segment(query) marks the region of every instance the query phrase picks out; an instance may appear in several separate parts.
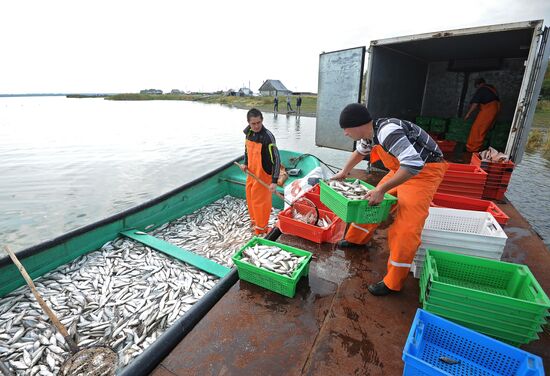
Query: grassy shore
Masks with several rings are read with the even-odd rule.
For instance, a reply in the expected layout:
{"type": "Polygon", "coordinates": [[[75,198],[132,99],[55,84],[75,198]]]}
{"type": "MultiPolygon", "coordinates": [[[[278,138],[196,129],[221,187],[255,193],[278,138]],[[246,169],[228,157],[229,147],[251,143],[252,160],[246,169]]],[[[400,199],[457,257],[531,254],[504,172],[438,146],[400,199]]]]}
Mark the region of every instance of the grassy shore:
{"type": "MultiPolygon", "coordinates": [[[[273,96],[255,96],[249,97],[227,96],[220,94],[197,94],[183,95],[165,94],[159,95],[137,94],[121,94],[107,97],[106,100],[179,100],[196,101],[206,103],[211,103],[220,104],[243,109],[257,108],[263,112],[273,112],[273,96]]],[[[316,113],[316,108],[317,96],[302,96],[301,116],[306,116],[315,117],[316,113]]],[[[286,96],[279,96],[279,114],[286,114],[286,96]]],[[[296,111],[296,100],[297,96],[291,96],[291,108],[296,111]]]]}

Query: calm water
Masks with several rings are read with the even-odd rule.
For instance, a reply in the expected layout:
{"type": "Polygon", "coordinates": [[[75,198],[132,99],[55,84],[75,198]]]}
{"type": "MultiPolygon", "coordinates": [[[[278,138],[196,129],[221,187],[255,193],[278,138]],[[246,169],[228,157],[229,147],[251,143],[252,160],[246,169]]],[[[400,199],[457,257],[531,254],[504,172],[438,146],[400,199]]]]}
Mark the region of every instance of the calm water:
{"type": "MultiPolygon", "coordinates": [[[[246,111],[222,106],[180,101],[106,101],[102,99],[67,99],[62,97],[0,98],[0,243],[10,244],[15,251],[38,243],[119,212],[148,200],[190,181],[242,154],[244,150],[244,136],[242,131],[246,125],[246,111]]],[[[549,244],[550,234],[547,191],[550,187],[550,163],[537,155],[527,155],[513,177],[509,196],[549,244]]],[[[303,117],[298,122],[294,116],[265,114],[264,124],[275,134],[279,148],[311,153],[331,164],[342,166],[350,154],[314,146],[315,119],[303,117]]]]}

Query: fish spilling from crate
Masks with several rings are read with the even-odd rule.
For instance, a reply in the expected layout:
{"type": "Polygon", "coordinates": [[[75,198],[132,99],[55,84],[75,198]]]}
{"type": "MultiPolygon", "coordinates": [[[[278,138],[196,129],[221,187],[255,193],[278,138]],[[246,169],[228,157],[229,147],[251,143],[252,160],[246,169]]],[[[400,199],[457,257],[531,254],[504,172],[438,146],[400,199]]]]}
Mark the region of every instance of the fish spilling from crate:
{"type": "Polygon", "coordinates": [[[357,178],[355,181],[351,182],[332,180],[328,182],[328,185],[340,194],[350,200],[366,200],[366,194],[371,191],[366,187],[360,183],[360,182],[357,178]]]}
{"type": "MultiPolygon", "coordinates": [[[[158,252],[142,244],[126,238],[119,238],[104,245],[101,249],[85,255],[37,279],[35,283],[40,293],[69,331],[80,347],[109,346],[116,351],[120,360],[119,366],[123,367],[150,345],[170,326],[217,283],[218,278],[158,252]]],[[[54,375],[60,373],[60,366],[69,355],[69,350],[63,337],[55,330],[27,287],[22,287],[0,299],[0,362],[5,363],[16,375],[54,375]]],[[[158,228],[151,232],[154,236],[197,253],[221,264],[229,266],[233,265],[231,255],[251,239],[252,233],[245,200],[227,196],[207,206],[158,228]]],[[[269,223],[274,223],[277,214],[274,210],[269,223]]]]}
{"type": "Polygon", "coordinates": [[[307,257],[301,256],[297,256],[278,247],[257,244],[243,250],[243,256],[240,261],[248,263],[282,275],[285,275],[290,277],[299,266],[307,257]]]}

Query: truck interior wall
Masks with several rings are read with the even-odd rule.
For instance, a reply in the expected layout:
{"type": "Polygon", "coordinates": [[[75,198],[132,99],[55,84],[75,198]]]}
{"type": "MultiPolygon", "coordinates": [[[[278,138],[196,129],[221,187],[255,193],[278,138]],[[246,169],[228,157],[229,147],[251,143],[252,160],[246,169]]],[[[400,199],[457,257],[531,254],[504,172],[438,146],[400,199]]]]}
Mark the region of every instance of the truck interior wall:
{"type": "Polygon", "coordinates": [[[370,79],[367,97],[367,106],[374,117],[397,117],[402,119],[413,120],[420,113],[427,72],[427,63],[407,55],[396,52],[383,46],[378,47],[372,46],[371,51],[370,79]]]}
{"type": "Polygon", "coordinates": [[[483,77],[486,82],[495,86],[501,101],[501,111],[496,122],[508,123],[512,122],[524,73],[524,59],[515,58],[513,59],[503,59],[501,68],[497,70],[464,73],[447,71],[448,62],[434,62],[429,65],[426,88],[421,115],[426,116],[434,116],[446,118],[464,116],[469,107],[471,99],[475,91],[474,82],[476,78],[483,77]],[[459,113],[462,90],[465,78],[468,80],[467,89],[461,114],[459,113]]]}

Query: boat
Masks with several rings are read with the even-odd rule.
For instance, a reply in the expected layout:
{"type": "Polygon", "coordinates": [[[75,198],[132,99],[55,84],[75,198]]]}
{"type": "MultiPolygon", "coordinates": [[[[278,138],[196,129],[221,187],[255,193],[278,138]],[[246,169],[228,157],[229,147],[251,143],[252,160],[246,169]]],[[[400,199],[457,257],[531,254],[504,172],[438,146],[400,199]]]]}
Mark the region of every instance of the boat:
{"type": "MultiPolygon", "coordinates": [[[[99,249],[108,242],[120,237],[123,233],[129,237],[151,231],[169,222],[193,212],[227,195],[238,198],[245,198],[246,176],[233,162],[242,162],[244,156],[240,156],[199,178],[147,202],[107,218],[67,233],[56,238],[17,252],[18,257],[32,278],[36,279],[43,275],[84,255],[99,249]]],[[[146,374],[152,370],[151,365],[157,364],[172,346],[188,332],[210,308],[238,279],[236,271],[186,251],[180,249],[171,253],[181,260],[191,262],[195,261],[195,266],[221,278],[218,283],[182,317],[175,322],[157,341],[119,373],[126,375],[135,375],[146,374]]],[[[315,156],[284,150],[280,150],[281,161],[286,167],[296,169],[297,175],[288,177],[285,186],[304,176],[310,171],[321,164],[315,156]]],[[[24,285],[25,281],[9,257],[5,254],[0,260],[0,299],[7,294],[24,285]]],[[[273,196],[273,207],[282,209],[285,203],[278,197],[273,196]]],[[[276,229],[269,236],[273,238],[278,234],[276,229]]],[[[283,187],[278,187],[279,193],[284,193],[283,187]]],[[[162,251],[171,252],[166,246],[162,251]]]]}
{"type": "MultiPolygon", "coordinates": [[[[238,280],[236,268],[218,271],[222,276],[213,288],[145,350],[117,374],[125,376],[136,375],[243,374],[308,374],[313,375],[338,374],[399,374],[403,371],[402,351],[419,302],[419,282],[410,275],[402,292],[385,298],[373,298],[366,290],[366,285],[384,274],[388,256],[387,227],[381,226],[369,248],[361,250],[340,250],[330,243],[318,244],[273,230],[266,238],[314,253],[308,277],[299,281],[294,298],[287,298],[250,283],[238,280]]],[[[17,253],[34,279],[83,255],[98,249],[104,244],[129,231],[150,231],[228,195],[245,199],[245,176],[234,163],[243,159],[239,156],[206,175],[146,203],[17,253]]],[[[510,218],[505,229],[508,239],[502,260],[527,264],[545,291],[550,290],[550,275],[545,271],[550,262],[549,250],[511,203],[504,201],[498,205],[510,218]]],[[[286,185],[322,164],[316,157],[289,151],[281,151],[282,162],[289,168],[300,168],[300,175],[289,177],[286,185]]],[[[4,296],[25,283],[9,259],[3,258],[0,262],[0,296],[4,296]]],[[[550,364],[550,334],[544,331],[537,340],[522,348],[541,357],[546,364],[550,364]]],[[[352,175],[375,185],[382,172],[366,176],[364,171],[354,170],[352,175]]],[[[283,208],[283,202],[275,197],[273,203],[276,208],[283,208]]]]}

